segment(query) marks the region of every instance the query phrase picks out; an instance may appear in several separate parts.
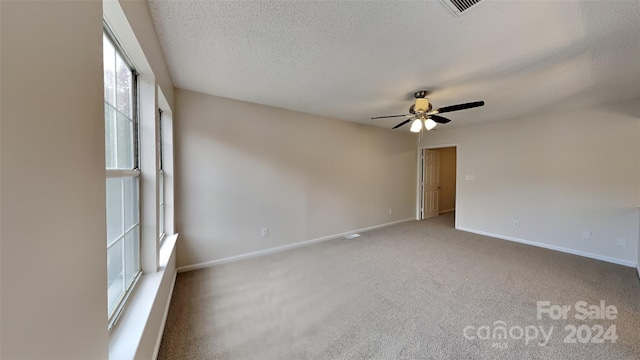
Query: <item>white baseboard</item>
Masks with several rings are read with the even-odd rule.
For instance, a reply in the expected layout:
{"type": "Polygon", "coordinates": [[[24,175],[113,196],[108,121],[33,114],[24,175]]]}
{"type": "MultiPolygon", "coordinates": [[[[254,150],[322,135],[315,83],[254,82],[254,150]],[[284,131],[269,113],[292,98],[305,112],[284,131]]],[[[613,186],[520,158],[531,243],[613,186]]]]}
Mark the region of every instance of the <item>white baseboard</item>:
{"type": "Polygon", "coordinates": [[[163,316],[156,343],[154,350],[152,359],[157,359],[159,352],[162,339],[167,319],[174,289],[177,276],[177,272],[174,272],[173,279],[171,285],[170,291],[167,299],[167,303],[164,311],[163,316]]]}
{"type": "Polygon", "coordinates": [[[184,266],[177,268],[177,272],[184,272],[223,264],[271,254],[309,245],[333,239],[357,232],[364,232],[401,223],[415,220],[414,218],[410,218],[379,225],[363,228],[341,233],[295,243],[267,249],[243,254],[233,256],[215,260],[184,266]]]}
{"type": "Polygon", "coordinates": [[[524,244],[548,249],[566,253],[603,261],[630,267],[637,267],[635,262],[617,258],[582,251],[548,244],[532,241],[517,238],[509,236],[501,235],[478,230],[471,229],[463,227],[459,227],[458,230],[460,230],[477,234],[524,244]]]}

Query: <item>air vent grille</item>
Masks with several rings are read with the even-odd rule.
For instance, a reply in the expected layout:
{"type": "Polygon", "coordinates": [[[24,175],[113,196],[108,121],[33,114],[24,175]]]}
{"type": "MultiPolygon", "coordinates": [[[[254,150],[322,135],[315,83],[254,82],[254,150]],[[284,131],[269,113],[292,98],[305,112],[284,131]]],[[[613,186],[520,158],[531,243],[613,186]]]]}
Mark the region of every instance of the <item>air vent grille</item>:
{"type": "Polygon", "coordinates": [[[481,1],[482,0],[442,0],[456,15],[460,15],[465,11],[472,7],[474,5],[481,1]]]}

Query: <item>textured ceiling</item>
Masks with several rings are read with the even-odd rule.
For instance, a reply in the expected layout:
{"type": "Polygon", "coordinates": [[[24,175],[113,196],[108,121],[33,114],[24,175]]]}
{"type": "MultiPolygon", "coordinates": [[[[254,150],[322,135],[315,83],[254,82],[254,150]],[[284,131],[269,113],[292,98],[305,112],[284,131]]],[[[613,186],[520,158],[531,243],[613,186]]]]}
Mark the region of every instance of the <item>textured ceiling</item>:
{"type": "Polygon", "coordinates": [[[482,1],[457,18],[441,1],[203,1],[149,0],[149,7],[176,87],[236,99],[389,128],[398,123],[398,119],[368,120],[374,116],[407,113],[414,91],[424,89],[432,91],[429,97],[435,108],[465,102],[484,100],[487,106],[447,114],[453,121],[445,127],[465,126],[485,122],[506,120],[554,111],[640,98],[640,1],[482,1]]]}

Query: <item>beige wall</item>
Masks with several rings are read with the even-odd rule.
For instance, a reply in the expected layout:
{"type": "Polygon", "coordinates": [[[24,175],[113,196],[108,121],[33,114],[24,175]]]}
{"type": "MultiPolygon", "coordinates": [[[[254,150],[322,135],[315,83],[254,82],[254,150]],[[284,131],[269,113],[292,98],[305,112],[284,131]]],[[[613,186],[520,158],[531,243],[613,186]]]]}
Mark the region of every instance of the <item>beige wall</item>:
{"type": "Polygon", "coordinates": [[[640,187],[640,132],[638,112],[640,101],[613,105],[466,128],[434,131],[424,138],[422,146],[432,146],[440,144],[458,144],[458,226],[465,229],[519,239],[598,256],[630,265],[637,263],[638,249],[638,215],[637,210],[640,187]],[[616,240],[620,237],[628,239],[628,247],[617,247],[616,240]],[[584,230],[592,232],[592,239],[582,239],[584,230]],[[475,175],[475,181],[465,181],[466,175],[475,175]],[[520,229],[513,226],[513,220],[520,220],[520,229]]]}
{"type": "Polygon", "coordinates": [[[178,247],[178,266],[182,267],[267,249],[357,229],[415,217],[416,137],[412,134],[371,127],[312,115],[176,89],[176,113],[179,120],[175,125],[177,179],[176,200],[178,205],[177,230],[182,235],[178,247]],[[269,228],[269,237],[262,239],[260,230],[265,227],[269,228]]]}
{"type": "Polygon", "coordinates": [[[456,191],[456,147],[448,147],[444,148],[434,149],[440,152],[440,184],[441,188],[439,196],[439,209],[441,213],[455,209],[456,191]]]}
{"type": "Polygon", "coordinates": [[[107,359],[106,266],[103,92],[102,87],[102,4],[98,1],[0,1],[1,120],[1,230],[1,349],[0,358],[57,359],[107,359]]]}

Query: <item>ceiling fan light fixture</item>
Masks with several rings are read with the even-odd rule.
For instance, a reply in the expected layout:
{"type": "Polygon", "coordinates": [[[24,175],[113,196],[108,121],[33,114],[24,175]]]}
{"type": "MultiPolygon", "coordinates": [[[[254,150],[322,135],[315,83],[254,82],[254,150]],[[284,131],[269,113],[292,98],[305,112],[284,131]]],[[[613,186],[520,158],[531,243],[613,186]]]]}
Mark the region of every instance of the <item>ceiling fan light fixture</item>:
{"type": "MultiPolygon", "coordinates": [[[[439,124],[446,124],[450,122],[450,119],[437,115],[438,114],[469,109],[485,105],[484,101],[478,101],[447,106],[435,109],[432,108],[432,105],[426,97],[428,92],[423,90],[413,93],[416,99],[414,104],[410,106],[408,114],[404,114],[372,117],[371,119],[385,119],[390,118],[405,117],[405,120],[393,127],[392,129],[397,129],[407,124],[413,120],[410,131],[415,132],[421,132],[423,128],[423,122],[425,130],[430,130],[434,128],[439,124]]],[[[472,1],[470,0],[460,0],[463,1],[472,1]]]]}
{"type": "Polygon", "coordinates": [[[425,128],[428,130],[430,130],[436,127],[437,123],[433,120],[430,118],[425,120],[425,128]]]}
{"type": "Polygon", "coordinates": [[[422,128],[422,123],[421,119],[415,119],[412,124],[410,130],[411,132],[418,133],[422,128]]]}

